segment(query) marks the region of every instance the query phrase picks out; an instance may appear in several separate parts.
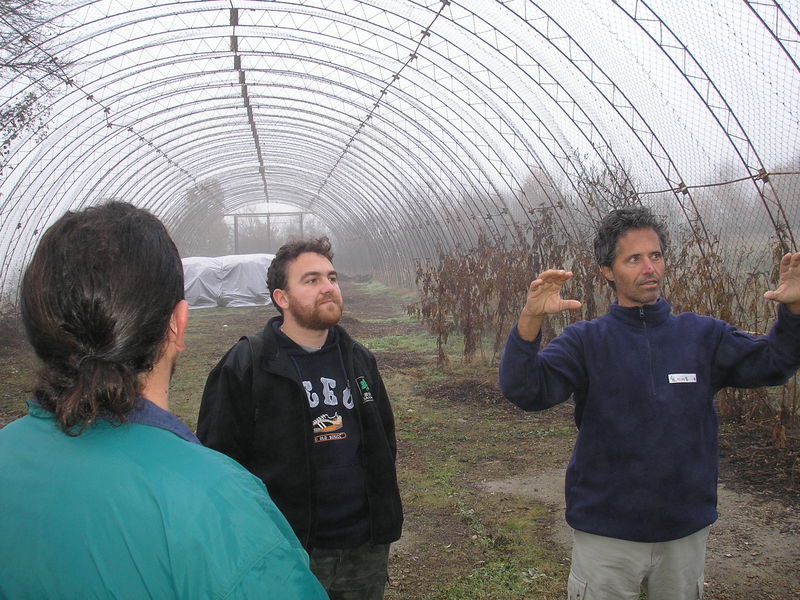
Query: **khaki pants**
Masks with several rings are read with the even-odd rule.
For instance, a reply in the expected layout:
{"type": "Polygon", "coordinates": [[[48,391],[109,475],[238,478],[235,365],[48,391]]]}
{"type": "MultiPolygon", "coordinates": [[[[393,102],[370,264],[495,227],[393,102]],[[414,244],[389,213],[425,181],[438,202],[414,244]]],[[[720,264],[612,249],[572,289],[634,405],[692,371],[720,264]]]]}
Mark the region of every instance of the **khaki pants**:
{"type": "Polygon", "coordinates": [[[642,589],[646,592],[648,600],[699,600],[703,598],[704,568],[706,544],[709,532],[709,526],[684,538],[666,542],[652,543],[635,542],[600,536],[573,530],[572,564],[568,582],[568,600],[638,600],[642,589]]]}

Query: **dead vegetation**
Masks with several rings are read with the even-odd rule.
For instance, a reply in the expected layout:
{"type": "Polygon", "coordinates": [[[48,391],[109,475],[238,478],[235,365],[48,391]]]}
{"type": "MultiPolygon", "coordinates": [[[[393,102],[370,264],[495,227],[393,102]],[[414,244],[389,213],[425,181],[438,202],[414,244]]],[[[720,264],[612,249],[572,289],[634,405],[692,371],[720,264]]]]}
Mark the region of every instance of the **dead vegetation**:
{"type": "MultiPolygon", "coordinates": [[[[516,227],[506,238],[479,236],[473,247],[440,249],[437,262],[417,262],[416,273],[419,299],[406,307],[407,313],[421,320],[437,340],[437,362],[442,367],[449,361],[448,342],[451,336],[458,334],[463,361],[469,362],[480,356],[490,362],[495,360],[524,300],[528,284],[538,273],[549,268],[563,268],[574,273],[566,288],[565,294],[582,302],[582,310],[557,315],[545,322],[543,334],[545,343],[571,322],[581,319],[591,319],[605,312],[612,296],[590,250],[591,238],[573,240],[560,229],[552,210],[540,209],[536,224],[516,227]]],[[[723,319],[746,331],[764,334],[775,318],[776,305],[763,299],[763,293],[777,284],[776,266],[787,247],[780,237],[772,252],[772,264],[759,267],[755,250],[739,247],[723,251],[718,239],[707,232],[690,228],[678,232],[668,253],[664,295],[676,313],[690,311],[723,319]]],[[[721,416],[745,423],[770,424],[773,445],[784,450],[800,424],[800,399],[797,374],[784,387],[767,390],[725,390],[720,397],[721,416]]]]}

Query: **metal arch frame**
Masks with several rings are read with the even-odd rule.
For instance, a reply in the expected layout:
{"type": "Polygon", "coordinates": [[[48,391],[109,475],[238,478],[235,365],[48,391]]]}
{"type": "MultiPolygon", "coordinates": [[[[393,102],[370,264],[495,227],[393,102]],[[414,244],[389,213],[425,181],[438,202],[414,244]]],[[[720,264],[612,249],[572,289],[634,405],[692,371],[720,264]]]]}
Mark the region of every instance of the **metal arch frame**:
{"type": "Polygon", "coordinates": [[[800,31],[796,25],[791,20],[779,3],[775,0],[763,0],[759,2],[752,0],[743,0],[765,28],[772,36],[792,63],[797,71],[800,72],[800,64],[798,64],[798,60],[789,49],[790,44],[800,48],[800,31]],[[771,1],[774,12],[776,26],[771,26],[759,10],[759,8],[764,8],[771,1]],[[777,25],[778,21],[786,25],[786,30],[795,33],[793,38],[785,38],[778,33],[779,29],[777,25]]]}
{"type": "MultiPolygon", "coordinates": [[[[444,122],[448,122],[446,121],[447,120],[443,121],[440,119],[436,121],[440,123],[444,122]]],[[[341,51],[341,49],[337,47],[335,48],[333,48],[337,51],[341,51]]],[[[308,41],[304,41],[304,43],[308,43],[308,41]]],[[[483,83],[482,81],[481,83],[483,83]]],[[[488,147],[488,144],[487,145],[488,147]]],[[[499,207],[498,208],[499,210],[499,207]]]]}
{"type": "MultiPolygon", "coordinates": [[[[338,46],[327,46],[324,44],[313,42],[308,41],[310,40],[301,40],[301,43],[307,44],[312,43],[316,46],[320,46],[327,47],[338,52],[343,52],[342,48],[338,46]]],[[[502,214],[504,206],[500,205],[495,205],[495,209],[502,214]]],[[[380,8],[379,11],[385,13],[392,14],[396,14],[384,8],[380,8]]],[[[328,14],[333,11],[328,11],[325,18],[329,18],[327,15],[328,14]]],[[[370,60],[365,57],[360,57],[364,60],[370,60]]],[[[449,61],[451,61],[449,57],[443,56],[449,61]]],[[[348,23],[347,26],[352,26],[352,23],[348,23]]],[[[293,12],[290,10],[285,11],[288,13],[293,12]]],[[[448,122],[447,120],[438,122],[448,122]]],[[[501,135],[503,139],[506,137],[501,135]]],[[[487,148],[489,145],[487,141],[487,148]]],[[[427,50],[432,51],[430,48],[427,50]]],[[[433,84],[436,84],[435,80],[433,84]]],[[[484,82],[479,82],[482,84],[484,82]]],[[[484,137],[484,141],[486,141],[485,139],[484,137]]],[[[491,158],[490,161],[491,163],[491,158]]],[[[498,195],[499,197],[499,192],[498,195]]]]}
{"type": "MultiPolygon", "coordinates": [[[[330,44],[325,44],[315,41],[311,41],[307,39],[299,39],[297,43],[304,44],[309,44],[318,47],[324,48],[328,50],[332,50],[338,53],[343,53],[347,54],[346,50],[341,46],[330,44]]],[[[317,61],[316,57],[306,56],[303,61],[304,63],[317,61]]],[[[337,13],[329,10],[325,12],[326,19],[333,20],[328,15],[332,13],[343,15],[343,13],[337,13]]],[[[359,60],[371,62],[371,58],[362,55],[359,60]]],[[[385,9],[376,9],[380,12],[390,14],[395,14],[385,9]]],[[[288,14],[292,14],[294,11],[288,8],[284,10],[288,14]]],[[[352,72],[339,66],[339,71],[352,72]]],[[[360,95],[365,95],[360,90],[359,91],[360,95]]],[[[346,25],[348,26],[352,26],[352,22],[346,25]]],[[[325,34],[318,34],[324,37],[325,34]]],[[[349,18],[349,14],[344,16],[349,18]]],[[[386,67],[378,67],[382,69],[386,67]]],[[[448,122],[446,121],[440,121],[438,122],[448,122]]]]}
{"type": "MultiPolygon", "coordinates": [[[[413,160],[415,165],[420,171],[428,174],[427,177],[421,178],[421,182],[427,187],[430,188],[439,183],[430,167],[423,162],[423,157],[411,154],[407,157],[413,160]]],[[[429,159],[434,162],[438,161],[437,155],[431,153],[427,153],[429,159]]],[[[447,172],[443,165],[438,162],[436,164],[442,172],[447,172]]],[[[298,114],[303,114],[304,111],[294,108],[293,111],[298,114]]],[[[436,196],[441,199],[444,195],[440,192],[436,192],[436,196]]],[[[466,231],[462,231],[460,235],[463,242],[466,231]]],[[[296,119],[304,123],[310,122],[307,119],[296,119]]],[[[459,183],[458,180],[452,179],[452,183],[459,183]]],[[[463,173],[465,170],[462,166],[459,170],[463,173]]],[[[451,209],[461,208],[454,205],[451,209]]],[[[459,164],[454,166],[458,168],[459,164]]]]}
{"type": "MultiPolygon", "coordinates": [[[[574,65],[576,69],[605,100],[641,143],[664,178],[668,183],[678,204],[690,224],[695,221],[701,225],[702,237],[693,226],[692,231],[701,253],[705,254],[705,248],[710,247],[711,240],[690,191],[684,184],[677,167],[664,146],[633,103],[628,100],[627,96],[569,33],[533,0],[529,3],[535,7],[542,19],[546,22],[547,26],[543,28],[534,23],[533,18],[515,13],[553,47],[557,52],[574,65]],[[594,68],[588,74],[573,57],[574,52],[594,68]],[[626,116],[624,112],[630,112],[636,116],[644,131],[637,128],[633,121],[626,116]],[[680,194],[688,197],[694,219],[689,214],[680,194]],[[655,144],[666,162],[663,166],[650,144],[655,144]],[[608,94],[600,84],[598,73],[602,75],[602,83],[613,90],[613,94],[608,94]],[[559,40],[566,40],[568,46],[566,50],[559,45],[559,40]],[[677,182],[669,175],[673,172],[679,176],[677,182]],[[617,99],[625,99],[624,107],[617,99]],[[650,139],[648,143],[643,134],[650,139]],[[553,33],[549,33],[552,24],[553,33]]],[[[616,4],[619,0],[611,0],[616,4]]]]}
{"type": "MultiPolygon", "coordinates": [[[[226,206],[230,206],[231,204],[232,203],[228,202],[227,201],[226,206]]],[[[241,135],[243,139],[245,139],[242,133],[241,135]]],[[[341,208],[341,205],[337,205],[337,207],[341,208]]],[[[227,168],[227,170],[230,170],[230,168],[227,168]]],[[[165,183],[164,185],[169,185],[165,183]]],[[[252,203],[252,198],[250,200],[252,203]]],[[[208,159],[208,160],[212,160],[213,158],[212,159],[208,159]]],[[[219,179],[218,177],[215,178],[219,179]]],[[[173,205],[174,207],[174,202],[173,205]]]]}
{"type": "MultiPolygon", "coordinates": [[[[747,133],[732,108],[703,67],[683,42],[661,18],[644,0],[630,0],[636,5],[632,12],[621,5],[624,0],[611,0],[652,39],[699,97],[729,141],[740,160],[750,174],[753,183],[780,243],[787,246],[787,241],[796,249],[797,246],[792,229],[780,202],[776,202],[774,209],[783,221],[780,226],[770,207],[771,200],[764,192],[764,187],[769,187],[773,195],[777,200],[777,192],[771,184],[767,176],[768,172],[747,133]],[[696,75],[690,77],[680,65],[671,52],[676,50],[694,66],[703,76],[702,80],[706,85],[706,95],[699,88],[697,82],[700,78],[696,75]],[[658,23],[659,31],[658,39],[647,25],[654,22],[658,23]],[[785,240],[783,232],[784,227],[789,239],[785,240]],[[754,166],[748,157],[754,158],[754,166]],[[763,188],[758,185],[759,181],[763,182],[763,188]],[[664,37],[670,38],[664,42],[664,37]]],[[[746,2],[751,9],[751,4],[746,2]]]]}
{"type": "MultiPolygon", "coordinates": [[[[574,189],[579,190],[573,178],[582,173],[564,148],[564,137],[551,131],[546,122],[540,122],[547,135],[541,135],[542,130],[527,126],[523,115],[508,98],[513,95],[521,100],[514,88],[500,88],[492,83],[491,77],[483,79],[472,73],[458,73],[464,68],[455,60],[451,59],[450,49],[461,52],[465,45],[444,38],[447,47],[425,47],[432,63],[438,57],[445,57],[445,64],[439,65],[453,80],[466,87],[473,81],[497,98],[497,105],[488,102],[483,105],[484,111],[476,110],[465,104],[459,105],[470,110],[477,128],[463,134],[457,129],[459,121],[452,118],[448,111],[426,103],[420,92],[426,96],[445,86],[427,72],[419,71],[411,89],[403,89],[388,82],[383,90],[389,90],[388,98],[401,100],[430,121],[425,123],[412,123],[404,114],[396,102],[380,103],[381,111],[369,114],[381,127],[361,127],[348,135],[345,117],[353,117],[340,110],[337,114],[341,118],[337,121],[334,115],[325,115],[330,121],[327,125],[338,122],[341,126],[328,141],[333,152],[336,139],[341,137],[352,140],[345,148],[348,158],[334,162],[335,176],[327,181],[333,191],[316,196],[318,200],[312,200],[316,209],[341,225],[345,232],[353,232],[352,225],[346,222],[346,215],[358,216],[361,223],[389,224],[388,216],[406,219],[411,227],[382,245],[368,236],[368,243],[380,246],[369,256],[385,269],[397,268],[397,256],[406,257],[417,250],[431,251],[431,228],[437,228],[448,235],[451,243],[467,239],[480,228],[473,218],[480,215],[480,207],[493,206],[498,212],[489,224],[497,230],[515,219],[501,211],[506,207],[499,190],[518,182],[516,174],[510,169],[505,152],[491,152],[490,139],[495,131],[509,157],[514,155],[527,165],[531,174],[546,194],[545,185],[538,180],[536,172],[525,159],[532,158],[549,181],[555,194],[561,193],[540,158],[544,156],[533,144],[534,136],[543,145],[574,189]],[[398,173],[387,176],[380,171],[382,166],[398,167],[402,163],[408,170],[427,174],[418,178],[404,178],[398,173]],[[459,216],[463,215],[468,218],[455,220],[435,209],[450,208],[459,216]],[[352,212],[343,215],[341,198],[346,198],[354,204],[346,208],[352,212]],[[381,145],[382,136],[390,137],[392,143],[388,148],[381,145]],[[412,156],[403,156],[403,148],[420,150],[412,156]],[[503,132],[496,126],[499,120],[513,133],[503,132]],[[368,191],[381,198],[378,203],[370,202],[368,191]],[[485,194],[483,198],[470,197],[469,190],[485,194]],[[391,192],[403,202],[392,205],[391,192]],[[396,247],[404,240],[412,242],[411,246],[396,247]],[[434,173],[443,174],[448,178],[441,182],[434,173]],[[498,188],[494,174],[500,175],[502,180],[498,188]],[[426,188],[431,194],[419,194],[421,188],[426,188]],[[363,181],[370,187],[358,186],[363,181]],[[432,85],[422,85],[431,80],[432,85]],[[439,204],[431,201],[434,196],[439,204]]],[[[0,207],[0,213],[19,216],[32,227],[47,222],[46,213],[35,214],[36,207],[31,203],[53,191],[72,193],[72,203],[91,202],[91,196],[74,192],[80,182],[88,181],[86,168],[78,174],[67,172],[59,173],[55,166],[60,159],[67,157],[71,165],[80,165],[84,157],[95,151],[103,157],[112,156],[112,149],[130,146],[124,156],[113,155],[122,168],[113,170],[103,179],[92,181],[91,191],[100,193],[104,190],[132,190],[141,199],[149,189],[165,192],[154,199],[144,198],[155,208],[165,214],[165,220],[177,219],[179,208],[171,188],[185,188],[198,180],[193,175],[215,158],[202,154],[199,144],[181,145],[181,132],[177,129],[162,130],[164,123],[158,118],[170,113],[172,109],[163,107],[145,117],[137,119],[132,123],[142,124],[142,132],[129,131],[134,135],[134,145],[122,131],[117,140],[99,139],[103,126],[101,113],[105,103],[96,101],[93,108],[77,114],[75,120],[69,123],[71,130],[58,139],[51,137],[52,151],[42,154],[47,160],[35,167],[50,175],[28,203],[15,205],[13,210],[5,211],[6,203],[13,200],[8,197],[0,207]],[[146,168],[154,180],[142,186],[137,180],[146,168]],[[78,128],[83,124],[91,125],[78,136],[78,128]],[[152,148],[143,148],[140,144],[149,144],[152,148]],[[80,143],[84,140],[89,140],[85,146],[80,143]]],[[[671,178],[678,177],[678,185],[672,190],[687,219],[692,220],[682,202],[684,192],[693,207],[694,203],[666,151],[661,157],[663,147],[641,116],[637,114],[629,118],[622,114],[627,109],[604,94],[601,88],[605,83],[582,70],[579,64],[581,57],[571,56],[569,51],[583,50],[570,38],[565,52],[564,41],[543,36],[552,46],[572,63],[587,79],[624,121],[650,155],[651,159],[668,182],[674,183],[671,178]],[[648,133],[653,137],[647,140],[648,133]]],[[[251,150],[244,146],[237,155],[231,156],[221,172],[223,181],[240,184],[226,203],[245,206],[258,194],[252,192],[259,180],[257,172],[242,159],[255,158],[251,150]],[[250,177],[240,178],[246,172],[250,177]]],[[[413,1],[420,11],[412,16],[417,21],[410,21],[384,7],[392,5],[388,2],[371,2],[371,9],[391,15],[381,27],[389,41],[395,35],[403,38],[397,47],[413,46],[416,38],[409,33],[404,36],[399,31],[413,28],[412,22],[423,27],[421,15],[432,15],[435,11],[421,2],[413,1]],[[399,16],[397,23],[392,20],[399,16]]],[[[605,165],[620,164],[610,146],[590,118],[584,123],[557,98],[549,97],[589,142],[591,147],[605,165]]],[[[171,43],[188,45],[194,40],[202,40],[210,46],[221,46],[226,36],[205,35],[221,31],[226,32],[230,26],[222,22],[210,24],[207,18],[199,32],[189,25],[181,30],[187,34],[179,38],[172,37],[169,30],[159,31],[158,37],[168,37],[171,43]]],[[[185,17],[213,4],[209,12],[227,11],[227,6],[233,7],[234,2],[193,2],[165,2],[143,12],[149,15],[166,7],[189,8],[168,13],[188,24],[190,19],[185,17]]],[[[231,140],[245,140],[251,131],[255,134],[256,153],[261,152],[263,135],[270,127],[263,128],[261,138],[257,131],[247,129],[247,121],[242,114],[240,125],[214,138],[220,146],[231,140]]],[[[287,172],[297,164],[302,155],[292,153],[284,143],[275,149],[283,157],[271,165],[273,173],[287,172]]],[[[352,86],[357,97],[345,99],[352,106],[358,106],[359,99],[374,97],[369,92],[369,85],[361,86],[362,81],[381,81],[369,73],[353,75],[358,85],[352,86]]],[[[165,61],[153,48],[155,36],[145,36],[151,43],[138,49],[145,55],[149,55],[152,60],[138,65],[140,72],[144,73],[141,64],[174,65],[178,63],[165,61]]],[[[384,69],[392,71],[379,60],[384,56],[373,47],[357,57],[362,61],[373,65],[375,73],[384,69]]],[[[236,86],[233,82],[231,95],[210,99],[220,111],[228,109],[243,98],[235,94],[236,86]]],[[[308,118],[305,130],[295,122],[284,130],[287,139],[312,131],[316,133],[322,130],[307,127],[315,124],[308,118]]],[[[325,13],[325,8],[309,8],[300,0],[283,9],[296,14],[325,13]]],[[[271,184],[273,190],[278,192],[284,187],[301,185],[304,180],[288,177],[284,174],[271,184]]],[[[202,140],[215,133],[215,129],[209,120],[199,120],[203,129],[192,129],[197,122],[183,126],[199,134],[202,140]]],[[[26,240],[12,232],[0,231],[0,244],[13,243],[15,249],[26,240]]],[[[744,0],[791,58],[788,48],[781,42],[776,31],[769,28],[750,0],[744,0]]],[[[488,44],[492,51],[511,62],[507,46],[488,44]]],[[[207,105],[196,99],[195,112],[181,113],[181,120],[188,122],[187,117],[201,113],[207,105]]],[[[315,35],[316,39],[300,39],[300,43],[322,47],[320,40],[324,35],[321,28],[315,35]]],[[[186,103],[178,106],[178,110],[190,105],[188,85],[175,90],[173,94],[187,97],[186,103]]],[[[32,189],[35,185],[21,177],[15,181],[14,189],[32,189]]],[[[315,90],[314,102],[308,102],[309,107],[322,108],[320,90],[315,90]]],[[[520,69],[519,76],[535,82],[543,91],[547,87],[520,69]]],[[[227,62],[224,67],[212,74],[234,75],[237,70],[231,70],[227,62]]],[[[350,17],[348,26],[368,33],[368,29],[358,27],[359,18],[350,17]]],[[[74,93],[77,97],[104,77],[76,89],[74,93]]],[[[345,64],[324,63],[336,72],[345,72],[345,64]]],[[[232,52],[220,50],[218,60],[229,61],[232,52]]],[[[331,16],[345,13],[330,11],[325,16],[335,26],[339,21],[331,16]]],[[[398,66],[404,63],[398,54],[386,60],[386,65],[394,61],[398,66]]],[[[351,48],[331,45],[330,50],[346,54],[351,48]]],[[[269,122],[269,107],[261,116],[260,127],[269,122]]],[[[199,89],[219,88],[227,85],[224,80],[199,89]]],[[[344,82],[329,78],[328,83],[340,90],[344,82]]],[[[303,59],[307,64],[312,61],[324,62],[319,57],[309,55],[303,59]]],[[[296,76],[307,82],[315,75],[310,72],[296,76]]],[[[474,12],[471,17],[491,26],[490,22],[474,12]]],[[[49,198],[45,206],[50,209],[61,201],[49,198]]],[[[765,187],[770,185],[768,180],[753,178],[756,188],[763,181],[765,187]]],[[[8,252],[3,260],[3,270],[0,277],[4,277],[6,263],[11,259],[8,252]]],[[[310,146],[311,141],[304,139],[297,153],[310,146]]],[[[129,13],[121,12],[113,15],[116,23],[129,13]]],[[[523,194],[521,190],[516,200],[524,210],[523,194]]],[[[124,110],[131,114],[136,113],[135,103],[124,110]]],[[[324,111],[308,109],[308,115],[320,115],[324,111]]],[[[583,111],[583,107],[570,98],[575,110],[583,111]]],[[[129,38],[120,42],[120,47],[132,44],[129,38]]],[[[156,97],[156,102],[173,96],[167,94],[156,97]]],[[[126,69],[126,77],[130,77],[136,69],[126,69]]],[[[281,127],[289,122],[285,117],[278,122],[281,127]]],[[[165,79],[160,79],[154,86],[165,85],[165,79]]],[[[264,90],[263,84],[253,83],[256,88],[264,90]]],[[[598,70],[600,66],[590,59],[590,63],[598,70]]],[[[80,7],[86,7],[96,2],[85,2],[80,7]]],[[[495,35],[504,35],[495,26],[495,35]]],[[[242,104],[236,104],[235,109],[241,112],[242,104]]],[[[136,85],[138,92],[148,87],[136,85]]],[[[143,19],[125,23],[143,23],[143,19]]],[[[780,6],[773,0],[773,4],[780,12],[780,6]]],[[[643,2],[635,1],[637,5],[648,6],[643,2]]],[[[548,15],[551,24],[559,25],[548,15]]],[[[444,4],[437,13],[442,16],[444,4]]],[[[261,26],[253,25],[251,29],[258,30],[261,26]]],[[[327,164],[319,164],[320,169],[326,168],[327,164]]],[[[699,223],[703,223],[695,208],[699,223]]],[[[262,173],[270,170],[269,163],[262,173]]],[[[378,100],[388,97],[382,93],[378,100]]],[[[669,49],[661,47],[666,55],[669,49]]],[[[22,164],[31,164],[25,158],[22,164]]],[[[192,55],[192,60],[198,60],[196,55],[192,55]]],[[[0,280],[0,292],[4,282],[0,280]]],[[[706,100],[707,108],[713,109],[706,100]]],[[[93,72],[91,67],[85,73],[93,72]]],[[[547,74],[557,83],[557,79],[547,74]]],[[[531,219],[530,212],[525,217],[531,219]]],[[[366,118],[361,124],[368,123],[366,118]]]]}
{"type": "Polygon", "coordinates": [[[176,90],[175,93],[181,93],[181,90],[176,90]]]}
{"type": "MultiPolygon", "coordinates": [[[[630,181],[628,174],[602,133],[596,128],[593,122],[570,92],[566,90],[541,62],[528,52],[520,49],[535,65],[538,71],[545,73],[550,79],[547,86],[538,78],[528,77],[562,112],[573,124],[590,144],[603,164],[613,173],[612,166],[620,170],[628,181],[630,181]],[[609,164],[603,151],[604,149],[613,159],[613,165],[609,164]],[[576,119],[574,111],[579,111],[583,119],[576,119]],[[603,143],[599,148],[594,138],[599,138],[603,143]],[[558,91],[554,94],[549,87],[554,87],[558,91]],[[567,110],[567,106],[571,107],[572,111],[567,110]],[[567,98],[566,103],[562,98],[567,98]]],[[[584,167],[578,168],[573,162],[572,153],[567,151],[559,138],[546,123],[535,114],[533,115],[539,125],[548,133],[551,140],[561,152],[558,156],[543,137],[532,127],[528,128],[532,136],[538,139],[544,148],[546,148],[576,192],[588,215],[592,212],[583,200],[580,189],[564,166],[564,162],[572,168],[575,175],[581,176],[585,171],[584,167]]],[[[513,42],[513,40],[477,14],[472,14],[473,18],[481,21],[495,30],[495,35],[500,35],[513,42]]],[[[515,134],[521,139],[531,155],[541,164],[534,149],[525,142],[526,138],[520,131],[515,129],[515,134]]],[[[506,99],[500,99],[524,124],[528,120],[506,99]]],[[[448,18],[454,25],[472,34],[454,19],[448,18]]],[[[469,58],[481,65],[489,72],[489,66],[473,57],[469,58]]],[[[524,100],[509,86],[506,90],[510,90],[524,105],[524,100]]],[[[557,207],[548,196],[552,208],[557,207]]],[[[562,226],[566,232],[566,225],[562,222],[562,226]]],[[[510,60],[507,56],[503,55],[505,59],[510,60]]]]}
{"type": "Polygon", "coordinates": [[[112,195],[113,195],[113,194],[112,193],[112,195]]]}
{"type": "MultiPolygon", "coordinates": [[[[410,155],[416,162],[417,167],[430,174],[427,178],[420,178],[428,185],[436,181],[430,168],[423,163],[421,156],[410,155]]],[[[423,146],[419,148],[423,151],[423,156],[428,157],[431,161],[435,162],[441,171],[445,173],[448,172],[438,158],[433,152],[423,146]]],[[[426,131],[428,138],[432,140],[432,144],[444,151],[447,150],[439,144],[438,139],[422,127],[419,126],[414,129],[420,131],[426,131]]],[[[452,166],[465,175],[464,179],[470,179],[466,176],[468,170],[466,165],[459,165],[454,163],[452,166]]],[[[451,182],[455,184],[460,181],[451,177],[451,182]]],[[[294,112],[302,112],[294,108],[294,112]]],[[[399,131],[396,127],[392,131],[399,131]]],[[[379,119],[385,119],[381,115],[379,119]]],[[[396,137],[393,141],[398,141],[396,137]]]]}
{"type": "MultiPolygon", "coordinates": [[[[349,165],[343,165],[346,175],[343,179],[354,186],[349,192],[347,198],[352,199],[365,195],[370,195],[378,197],[387,195],[387,189],[397,189],[397,184],[392,184],[388,179],[384,182],[379,180],[385,178],[378,172],[379,179],[368,180],[358,169],[351,172],[349,165]],[[357,189],[364,189],[362,193],[356,193],[357,189]],[[371,188],[375,188],[372,194],[369,193],[371,188]]],[[[369,221],[374,221],[374,212],[380,208],[365,202],[356,202],[354,211],[351,206],[350,214],[357,217],[363,226],[368,226],[369,221]]],[[[342,209],[342,203],[329,202],[326,206],[330,209],[342,209]]],[[[335,152],[337,146],[328,142],[329,152],[335,152]]],[[[387,229],[395,229],[397,224],[387,224],[387,229]]],[[[283,152],[284,157],[291,157],[291,153],[283,152]]],[[[296,204],[300,208],[305,208],[302,204],[296,204]]],[[[418,244],[422,245],[422,240],[417,239],[418,244]]],[[[356,224],[351,224],[352,229],[356,224]]],[[[385,211],[389,213],[387,206],[385,211]]],[[[325,145],[326,142],[319,142],[325,145]]]]}
{"type": "MultiPolygon", "coordinates": [[[[303,62],[315,62],[315,59],[306,58],[303,62]]],[[[396,111],[396,109],[390,105],[386,106],[390,109],[388,110],[396,111]]],[[[495,205],[495,207],[498,211],[502,209],[502,206],[495,205]]],[[[440,119],[436,121],[439,123],[446,122],[449,121],[440,119]]],[[[314,76],[307,75],[303,78],[306,79],[314,76]]],[[[348,70],[340,68],[343,72],[348,72],[348,70]]],[[[460,142],[456,142],[461,146],[464,146],[460,142]]],[[[485,138],[482,139],[486,142],[485,138]]],[[[308,43],[307,41],[302,43],[308,43]]],[[[414,100],[418,100],[415,97],[414,100]]],[[[420,107],[421,112],[425,112],[421,110],[420,107]]],[[[416,128],[419,129],[419,127],[416,128]]],[[[487,145],[488,147],[488,142],[487,145]]]]}

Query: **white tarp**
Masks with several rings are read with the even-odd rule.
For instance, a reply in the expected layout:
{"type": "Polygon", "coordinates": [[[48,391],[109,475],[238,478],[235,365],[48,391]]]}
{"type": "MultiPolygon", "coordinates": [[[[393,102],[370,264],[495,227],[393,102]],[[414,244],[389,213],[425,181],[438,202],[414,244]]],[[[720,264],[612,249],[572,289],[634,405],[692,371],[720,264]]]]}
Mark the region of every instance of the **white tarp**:
{"type": "Polygon", "coordinates": [[[267,269],[275,255],[269,254],[249,254],[247,255],[232,255],[217,257],[190,257],[182,259],[184,271],[185,296],[190,308],[235,307],[265,305],[271,302],[266,283],[267,269]]]}

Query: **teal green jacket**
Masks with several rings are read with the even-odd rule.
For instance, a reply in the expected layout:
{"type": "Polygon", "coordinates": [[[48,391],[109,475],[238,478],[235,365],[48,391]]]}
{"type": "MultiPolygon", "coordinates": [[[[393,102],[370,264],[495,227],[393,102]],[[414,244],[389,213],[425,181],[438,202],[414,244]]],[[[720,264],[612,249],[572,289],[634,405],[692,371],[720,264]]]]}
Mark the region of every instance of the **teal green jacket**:
{"type": "Polygon", "coordinates": [[[58,430],[51,413],[32,403],[28,415],[0,429],[0,599],[100,598],[127,599],[215,599],[324,600],[328,597],[308,568],[308,558],[288,524],[269,497],[261,481],[226,456],[196,444],[161,426],[133,423],[114,426],[102,420],[74,438],[58,430]]]}

